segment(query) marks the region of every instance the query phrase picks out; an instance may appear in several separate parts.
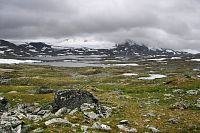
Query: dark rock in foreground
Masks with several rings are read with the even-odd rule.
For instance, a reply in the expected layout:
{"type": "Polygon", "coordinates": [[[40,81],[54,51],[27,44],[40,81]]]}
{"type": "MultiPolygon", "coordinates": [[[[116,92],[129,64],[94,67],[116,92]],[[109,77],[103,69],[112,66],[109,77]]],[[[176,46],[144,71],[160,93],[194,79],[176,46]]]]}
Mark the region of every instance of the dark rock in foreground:
{"type": "Polygon", "coordinates": [[[0,97],[0,112],[3,112],[8,110],[8,105],[9,107],[8,100],[6,98],[2,97],[0,97]]]}
{"type": "Polygon", "coordinates": [[[54,110],[57,110],[63,107],[65,107],[69,109],[71,109],[80,108],[82,104],[86,103],[93,104],[98,104],[98,100],[90,93],[86,91],[78,90],[63,90],[65,91],[60,91],[56,92],[53,105],[54,110]]]}

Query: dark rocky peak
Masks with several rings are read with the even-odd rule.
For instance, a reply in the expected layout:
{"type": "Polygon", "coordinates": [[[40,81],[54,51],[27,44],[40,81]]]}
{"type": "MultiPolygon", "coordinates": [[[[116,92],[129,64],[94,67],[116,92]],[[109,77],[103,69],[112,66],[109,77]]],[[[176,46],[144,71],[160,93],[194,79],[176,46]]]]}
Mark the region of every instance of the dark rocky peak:
{"type": "Polygon", "coordinates": [[[151,48],[146,45],[145,44],[145,43],[133,41],[131,40],[127,40],[121,43],[117,44],[116,44],[115,48],[113,50],[115,51],[115,55],[117,54],[126,56],[141,55],[147,56],[148,55],[165,55],[169,56],[178,55],[183,55],[188,53],[172,50],[173,49],[161,48],[151,48]]]}
{"type": "Polygon", "coordinates": [[[28,43],[28,45],[34,47],[35,49],[39,49],[40,50],[43,48],[51,48],[51,46],[46,44],[42,42],[32,42],[28,43]]]}
{"type": "Polygon", "coordinates": [[[0,45],[3,49],[3,47],[6,48],[17,48],[17,46],[15,44],[8,41],[2,40],[0,40],[0,45]]]}

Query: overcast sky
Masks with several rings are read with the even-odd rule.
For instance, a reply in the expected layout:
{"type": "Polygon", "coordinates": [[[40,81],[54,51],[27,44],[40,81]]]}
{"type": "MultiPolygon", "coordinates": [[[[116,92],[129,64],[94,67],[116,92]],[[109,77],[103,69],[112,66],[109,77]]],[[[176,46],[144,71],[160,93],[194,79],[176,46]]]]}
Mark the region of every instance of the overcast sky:
{"type": "Polygon", "coordinates": [[[117,42],[127,39],[139,40],[143,40],[146,42],[151,42],[151,45],[163,47],[168,47],[178,49],[184,49],[188,48],[200,50],[200,0],[0,0],[0,38],[3,39],[17,40],[42,39],[57,39],[74,37],[89,38],[106,41],[117,42]]]}

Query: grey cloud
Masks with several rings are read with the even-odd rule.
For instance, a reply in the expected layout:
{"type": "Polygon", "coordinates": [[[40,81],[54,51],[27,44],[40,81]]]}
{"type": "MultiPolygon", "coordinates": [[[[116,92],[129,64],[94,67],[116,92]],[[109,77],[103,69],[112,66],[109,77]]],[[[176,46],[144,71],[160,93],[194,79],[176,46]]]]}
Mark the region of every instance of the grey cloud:
{"type": "Polygon", "coordinates": [[[7,39],[18,39],[16,40],[25,39],[50,38],[65,38],[71,36],[91,36],[97,39],[102,39],[115,42],[121,41],[125,39],[129,39],[148,40],[153,45],[164,47],[169,47],[179,49],[185,48],[200,49],[200,45],[199,44],[200,40],[199,36],[200,32],[200,4],[199,0],[147,0],[104,0],[38,0],[3,0],[0,4],[0,38],[7,39]]]}

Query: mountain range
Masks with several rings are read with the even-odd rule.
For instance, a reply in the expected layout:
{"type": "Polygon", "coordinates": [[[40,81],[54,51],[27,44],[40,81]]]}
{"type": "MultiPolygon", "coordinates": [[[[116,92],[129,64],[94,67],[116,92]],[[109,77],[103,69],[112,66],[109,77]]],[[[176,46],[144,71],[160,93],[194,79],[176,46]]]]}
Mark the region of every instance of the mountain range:
{"type": "MultiPolygon", "coordinates": [[[[147,46],[142,43],[138,43],[134,41],[130,40],[127,40],[121,43],[115,44],[115,46],[111,48],[98,48],[78,47],[80,48],[74,47],[55,47],[54,45],[50,45],[43,42],[31,42],[27,43],[17,44],[4,40],[0,40],[0,57],[6,57],[4,58],[13,57],[24,57],[45,56],[55,56],[76,55],[95,55],[116,56],[174,56],[191,55],[191,54],[186,52],[173,50],[174,49],[158,48],[151,48],[147,46]]],[[[87,41],[84,42],[87,44],[87,41]]]]}

